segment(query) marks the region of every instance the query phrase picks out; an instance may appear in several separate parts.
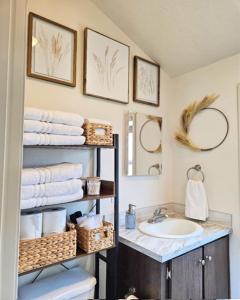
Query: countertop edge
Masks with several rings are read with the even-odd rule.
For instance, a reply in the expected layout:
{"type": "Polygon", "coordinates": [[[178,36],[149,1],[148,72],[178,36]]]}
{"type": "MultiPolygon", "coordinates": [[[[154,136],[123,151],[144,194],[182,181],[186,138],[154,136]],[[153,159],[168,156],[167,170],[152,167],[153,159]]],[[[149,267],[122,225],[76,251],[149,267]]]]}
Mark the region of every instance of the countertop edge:
{"type": "Polygon", "coordinates": [[[223,228],[225,229],[219,231],[203,240],[199,242],[199,241],[194,244],[190,246],[184,247],[183,248],[172,253],[171,254],[162,256],[155,253],[143,247],[136,244],[136,243],[132,242],[125,238],[121,237],[121,234],[119,237],[119,242],[120,242],[127,246],[131,247],[131,248],[140,252],[148,256],[161,263],[163,263],[189,252],[203,246],[221,238],[229,235],[233,232],[231,228],[223,228]]]}

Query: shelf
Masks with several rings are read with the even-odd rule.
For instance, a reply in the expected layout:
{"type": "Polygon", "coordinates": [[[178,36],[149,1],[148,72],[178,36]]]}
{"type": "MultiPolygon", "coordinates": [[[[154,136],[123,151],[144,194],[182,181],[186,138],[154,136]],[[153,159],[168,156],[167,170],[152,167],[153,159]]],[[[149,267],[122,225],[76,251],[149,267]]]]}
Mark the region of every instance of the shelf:
{"type": "Polygon", "coordinates": [[[74,150],[93,150],[98,148],[105,149],[114,149],[115,147],[114,145],[110,146],[112,145],[23,145],[24,149],[57,149],[74,150]]]}
{"type": "MultiPolygon", "coordinates": [[[[49,205],[45,205],[44,208],[60,205],[64,205],[66,204],[80,202],[87,201],[91,201],[101,199],[115,198],[115,185],[113,181],[101,180],[101,185],[100,194],[98,195],[84,195],[82,199],[80,199],[68,202],[49,205]]],[[[32,210],[32,208],[28,209],[22,209],[22,211],[32,210]]]]}
{"type": "Polygon", "coordinates": [[[39,271],[40,271],[47,268],[61,264],[75,259],[79,259],[79,258],[93,254],[98,253],[102,251],[112,249],[116,247],[115,245],[111,246],[111,247],[90,253],[86,253],[86,252],[80,249],[77,249],[77,253],[76,256],[73,257],[59,262],[54,263],[41,267],[31,270],[23,272],[19,274],[18,275],[18,276],[22,276],[33,273],[39,271]]]}

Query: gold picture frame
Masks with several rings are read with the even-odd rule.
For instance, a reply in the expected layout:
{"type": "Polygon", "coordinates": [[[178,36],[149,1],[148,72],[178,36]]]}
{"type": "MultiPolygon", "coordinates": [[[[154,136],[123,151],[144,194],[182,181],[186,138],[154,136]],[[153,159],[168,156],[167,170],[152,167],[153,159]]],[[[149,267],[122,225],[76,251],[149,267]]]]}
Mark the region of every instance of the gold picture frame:
{"type": "Polygon", "coordinates": [[[77,57],[76,59],[77,51],[77,31],[63,25],[31,12],[30,11],[28,19],[28,36],[27,59],[27,76],[34,78],[52,82],[69,86],[74,87],[76,86],[76,65],[77,57]]]}

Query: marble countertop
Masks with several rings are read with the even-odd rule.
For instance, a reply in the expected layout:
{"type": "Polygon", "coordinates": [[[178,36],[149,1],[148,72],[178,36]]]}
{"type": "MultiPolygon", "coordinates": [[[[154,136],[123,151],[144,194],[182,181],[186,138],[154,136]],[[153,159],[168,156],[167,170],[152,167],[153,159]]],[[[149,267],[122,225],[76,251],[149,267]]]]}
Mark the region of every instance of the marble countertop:
{"type": "MultiPolygon", "coordinates": [[[[232,231],[231,226],[220,222],[212,221],[208,221],[206,222],[197,222],[202,226],[204,230],[202,234],[198,236],[192,238],[180,239],[173,239],[157,238],[146,235],[142,233],[137,229],[130,230],[126,229],[124,225],[120,226],[119,237],[120,242],[162,263],[163,263],[174,258],[204,245],[225,236],[229,235],[232,231]]],[[[183,218],[183,216],[179,214],[171,212],[171,217],[183,218]]]]}

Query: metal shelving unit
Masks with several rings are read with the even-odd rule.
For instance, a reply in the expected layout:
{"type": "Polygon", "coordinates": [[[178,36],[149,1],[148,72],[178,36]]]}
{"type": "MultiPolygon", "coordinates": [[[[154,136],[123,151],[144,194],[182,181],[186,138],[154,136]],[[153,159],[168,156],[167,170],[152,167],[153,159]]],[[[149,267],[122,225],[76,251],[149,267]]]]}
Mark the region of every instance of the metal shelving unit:
{"type": "MultiPolygon", "coordinates": [[[[77,146],[61,146],[63,145],[45,146],[24,146],[24,149],[34,148],[39,149],[54,149],[87,150],[92,150],[96,151],[96,176],[101,177],[101,151],[105,149],[112,149],[114,152],[114,182],[108,181],[103,181],[103,187],[99,196],[90,196],[84,195],[83,198],[69,203],[84,201],[89,201],[96,200],[96,213],[101,213],[101,200],[108,198],[114,198],[114,226],[115,234],[114,239],[115,243],[113,247],[99,251],[95,253],[95,276],[97,280],[97,284],[95,290],[95,298],[98,299],[99,297],[99,270],[100,260],[106,263],[107,268],[106,281],[106,299],[117,299],[117,261],[118,253],[119,231],[119,138],[118,134],[114,134],[113,137],[114,142],[112,146],[83,145],[77,146]],[[101,252],[106,250],[106,256],[101,253],[101,252]]],[[[68,260],[64,260],[60,262],[46,266],[19,274],[19,276],[25,275],[37,271],[41,272],[42,270],[54,265],[62,264],[65,262],[85,256],[90,255],[79,249],[76,256],[68,260]]]]}

